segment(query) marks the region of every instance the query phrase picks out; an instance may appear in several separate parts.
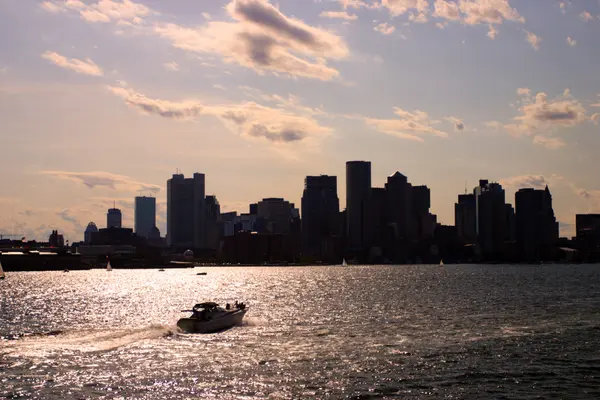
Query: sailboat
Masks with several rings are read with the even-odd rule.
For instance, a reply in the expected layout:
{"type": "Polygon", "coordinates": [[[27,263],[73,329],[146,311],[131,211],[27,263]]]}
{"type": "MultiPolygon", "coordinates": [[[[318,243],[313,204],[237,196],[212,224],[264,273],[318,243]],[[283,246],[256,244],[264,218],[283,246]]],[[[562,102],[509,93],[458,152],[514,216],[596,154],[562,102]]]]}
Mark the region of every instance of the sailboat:
{"type": "Polygon", "coordinates": [[[5,278],[5,274],[0,260],[0,280],[4,280],[5,278]]]}
{"type": "Polygon", "coordinates": [[[109,260],[106,267],[106,271],[112,271],[112,268],[109,260]]]}
{"type": "Polygon", "coordinates": [[[444,266],[444,264],[443,259],[440,259],[440,263],[439,264],[440,266],[444,266]]]}
{"type": "Polygon", "coordinates": [[[342,266],[346,267],[348,265],[345,258],[343,258],[342,266]]]}

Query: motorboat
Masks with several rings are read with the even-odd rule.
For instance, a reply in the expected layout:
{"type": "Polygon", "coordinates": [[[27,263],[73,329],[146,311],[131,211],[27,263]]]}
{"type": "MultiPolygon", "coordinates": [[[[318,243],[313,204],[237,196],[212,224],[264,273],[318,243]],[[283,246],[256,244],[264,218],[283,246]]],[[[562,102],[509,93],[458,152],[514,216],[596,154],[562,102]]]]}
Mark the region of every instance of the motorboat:
{"type": "Polygon", "coordinates": [[[187,318],[182,318],[178,320],[177,325],[184,333],[212,333],[222,331],[240,324],[248,308],[244,303],[237,303],[233,306],[228,305],[224,308],[220,307],[216,302],[205,302],[197,304],[190,310],[184,310],[181,312],[192,312],[191,316],[187,318]]]}
{"type": "Polygon", "coordinates": [[[195,275],[202,276],[207,275],[207,273],[205,272],[200,272],[195,275]]]}

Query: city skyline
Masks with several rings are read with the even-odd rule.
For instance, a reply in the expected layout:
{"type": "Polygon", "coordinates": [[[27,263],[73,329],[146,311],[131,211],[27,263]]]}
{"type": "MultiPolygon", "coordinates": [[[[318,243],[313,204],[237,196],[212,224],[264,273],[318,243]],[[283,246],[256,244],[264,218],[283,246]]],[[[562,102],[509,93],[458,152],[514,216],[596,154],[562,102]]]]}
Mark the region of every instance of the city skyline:
{"type": "Polygon", "coordinates": [[[520,187],[551,188],[556,216],[563,236],[575,234],[575,214],[600,211],[600,184],[595,173],[594,151],[600,144],[597,121],[600,102],[596,68],[600,55],[594,39],[600,35],[600,6],[597,2],[493,1],[304,2],[243,0],[200,3],[184,0],[176,4],[152,1],[49,1],[27,2],[8,0],[0,5],[1,52],[0,57],[0,113],[10,150],[0,161],[3,191],[0,197],[0,231],[45,240],[52,229],[59,229],[70,242],[80,240],[89,221],[102,225],[114,200],[123,213],[123,226],[133,227],[134,196],[151,195],[157,197],[157,227],[166,234],[166,179],[178,168],[188,174],[201,170],[207,177],[207,193],[216,195],[223,211],[239,211],[262,198],[280,197],[300,205],[305,176],[337,175],[340,209],[346,206],[345,160],[372,161],[372,187],[382,187],[388,177],[398,170],[416,185],[427,185],[431,191],[431,210],[442,224],[454,225],[454,203],[467,185],[469,191],[483,178],[502,183],[508,203],[515,205],[515,193],[520,187]],[[279,34],[263,57],[235,48],[235,36],[242,32],[279,34]],[[230,31],[221,44],[210,39],[230,31]]]}

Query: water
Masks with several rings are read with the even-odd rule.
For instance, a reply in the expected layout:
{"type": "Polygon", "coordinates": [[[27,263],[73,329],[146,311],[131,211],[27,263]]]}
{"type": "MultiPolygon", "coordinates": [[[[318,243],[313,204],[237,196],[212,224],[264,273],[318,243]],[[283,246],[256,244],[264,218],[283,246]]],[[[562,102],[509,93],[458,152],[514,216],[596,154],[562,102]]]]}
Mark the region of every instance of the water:
{"type": "Polygon", "coordinates": [[[148,270],[10,273],[0,286],[0,398],[47,399],[174,399],[197,398],[219,399],[380,398],[420,398],[600,399],[600,266],[472,266],[404,266],[271,268],[267,267],[148,270]],[[175,325],[183,310],[201,300],[229,301],[243,300],[251,306],[243,325],[211,336],[179,334],[175,325]],[[198,271],[208,271],[207,276],[195,276],[198,271]]]}

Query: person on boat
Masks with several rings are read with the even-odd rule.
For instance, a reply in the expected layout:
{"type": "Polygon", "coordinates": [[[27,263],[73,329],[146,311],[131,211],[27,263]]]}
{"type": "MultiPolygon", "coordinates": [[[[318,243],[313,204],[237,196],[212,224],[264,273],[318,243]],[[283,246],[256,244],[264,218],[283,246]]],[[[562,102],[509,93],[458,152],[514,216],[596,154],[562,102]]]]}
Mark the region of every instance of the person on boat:
{"type": "Polygon", "coordinates": [[[234,307],[237,309],[239,309],[239,305],[237,299],[234,304],[234,307]]]}
{"type": "Polygon", "coordinates": [[[227,303],[225,308],[229,311],[231,307],[229,303],[227,303]]]}

